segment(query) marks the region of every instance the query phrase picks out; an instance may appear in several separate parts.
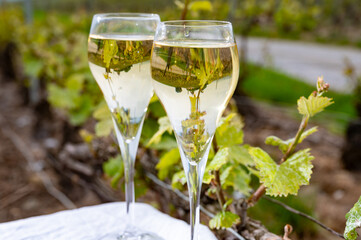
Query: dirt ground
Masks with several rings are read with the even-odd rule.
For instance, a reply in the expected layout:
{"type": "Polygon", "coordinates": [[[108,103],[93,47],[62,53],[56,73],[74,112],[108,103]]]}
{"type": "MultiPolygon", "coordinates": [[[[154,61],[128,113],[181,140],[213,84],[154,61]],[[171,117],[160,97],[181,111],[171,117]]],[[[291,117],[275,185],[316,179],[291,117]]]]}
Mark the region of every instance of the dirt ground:
{"type": "MultiPolygon", "coordinates": [[[[44,186],[38,173],[39,168],[46,172],[53,184],[65,193],[74,202],[77,207],[98,204],[102,202],[92,191],[75,186],[66,190],[60,186],[56,175],[44,159],[45,155],[39,143],[34,140],[34,126],[36,117],[32,109],[24,105],[22,96],[23,92],[19,88],[17,84],[0,80],[0,166],[0,223],[38,215],[47,214],[66,209],[63,204],[50,195],[44,186]],[[36,158],[34,162],[29,162],[29,159],[24,158],[24,152],[21,152],[12,139],[12,134],[18,134],[36,158]]],[[[340,232],[344,229],[345,215],[361,195],[361,178],[360,174],[350,172],[343,169],[340,159],[341,151],[344,141],[342,137],[331,134],[327,130],[320,128],[319,132],[311,136],[303,145],[313,148],[312,152],[315,157],[311,186],[317,189],[317,197],[316,216],[324,223],[340,232]]],[[[298,122],[287,115],[286,110],[275,107],[261,110],[256,120],[251,120],[252,123],[245,126],[245,142],[267,148],[264,144],[265,136],[276,135],[282,138],[292,137],[298,129],[298,122]]],[[[316,239],[338,239],[322,230],[316,239]]],[[[150,192],[141,200],[146,201],[155,199],[154,192],[150,192]]]]}

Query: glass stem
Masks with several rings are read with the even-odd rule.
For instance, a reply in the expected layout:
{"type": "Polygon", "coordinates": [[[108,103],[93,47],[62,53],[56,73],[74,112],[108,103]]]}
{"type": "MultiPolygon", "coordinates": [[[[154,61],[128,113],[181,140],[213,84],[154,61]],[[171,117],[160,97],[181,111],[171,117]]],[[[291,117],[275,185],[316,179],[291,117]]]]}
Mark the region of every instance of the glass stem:
{"type": "Polygon", "coordinates": [[[124,166],[125,182],[125,194],[126,206],[127,224],[132,226],[134,223],[134,206],[135,202],[134,181],[134,165],[136,158],[137,151],[139,143],[141,131],[143,125],[144,119],[144,115],[139,125],[138,131],[135,137],[131,139],[125,139],[120,132],[115,121],[113,117],[114,126],[119,145],[121,152],[122,157],[124,166]]]}
{"type": "Polygon", "coordinates": [[[187,173],[188,187],[189,194],[190,208],[190,214],[191,236],[190,240],[198,240],[199,216],[200,214],[199,208],[200,200],[200,194],[202,182],[202,177],[200,172],[200,168],[199,164],[195,163],[188,163],[189,165],[189,169],[187,173]]]}
{"type": "Polygon", "coordinates": [[[136,153],[137,148],[131,149],[131,142],[124,141],[124,150],[122,150],[122,155],[124,167],[125,185],[125,190],[126,208],[126,212],[128,220],[128,224],[133,225],[134,225],[134,205],[135,201],[134,186],[134,167],[135,157],[134,150],[135,150],[136,153]],[[133,150],[133,154],[129,151],[133,150]]]}

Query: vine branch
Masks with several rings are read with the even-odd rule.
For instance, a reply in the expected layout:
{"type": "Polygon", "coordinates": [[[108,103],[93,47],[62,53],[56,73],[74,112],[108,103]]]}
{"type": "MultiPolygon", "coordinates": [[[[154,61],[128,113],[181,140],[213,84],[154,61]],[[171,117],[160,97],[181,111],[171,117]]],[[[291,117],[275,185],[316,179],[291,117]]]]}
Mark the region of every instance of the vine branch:
{"type": "Polygon", "coordinates": [[[185,0],[184,5],[184,6],[181,16],[181,20],[185,20],[186,18],[187,13],[188,11],[188,7],[190,0],[185,0]]]}
{"type": "Polygon", "coordinates": [[[318,220],[310,216],[305,213],[299,211],[277,200],[266,196],[263,196],[264,200],[265,198],[266,200],[281,206],[290,212],[301,216],[317,224],[328,231],[337,236],[343,239],[345,239],[343,235],[340,233],[328,227],[322,223],[318,220]]]}

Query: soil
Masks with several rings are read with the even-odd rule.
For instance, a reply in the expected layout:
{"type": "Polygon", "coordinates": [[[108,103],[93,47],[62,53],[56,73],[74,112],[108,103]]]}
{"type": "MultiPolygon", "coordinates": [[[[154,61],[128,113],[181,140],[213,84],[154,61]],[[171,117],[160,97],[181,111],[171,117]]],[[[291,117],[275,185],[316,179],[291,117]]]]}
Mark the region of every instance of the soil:
{"type": "MultiPolygon", "coordinates": [[[[0,159],[0,223],[28,217],[51,213],[66,209],[66,207],[51,195],[44,186],[38,172],[46,172],[54,186],[66,194],[71,201],[78,207],[98,204],[111,200],[100,197],[98,193],[91,188],[83,187],[75,183],[80,181],[76,177],[70,182],[65,182],[46,159],[47,153],[44,148],[44,141],[51,138],[39,138],[39,132],[34,131],[39,123],[39,117],[32,106],[24,103],[24,91],[17,82],[6,79],[0,75],[0,159]],[[28,149],[35,158],[35,162],[30,162],[12,141],[11,134],[15,134],[21,137],[22,141],[27,145],[28,149]]],[[[312,153],[315,157],[311,185],[302,188],[316,188],[316,215],[322,222],[338,231],[343,232],[345,221],[344,216],[358,199],[361,194],[361,174],[351,172],[344,169],[341,162],[341,150],[344,144],[344,138],[333,134],[320,127],[318,132],[305,141],[304,146],[312,148],[312,153]]],[[[276,135],[282,138],[288,138],[294,135],[298,127],[298,121],[287,114],[287,109],[279,108],[272,106],[257,105],[256,110],[245,119],[245,142],[252,145],[263,147],[277,155],[277,151],[264,145],[265,136],[276,135]]],[[[138,201],[150,202],[162,207],[162,202],[153,189],[138,201]]],[[[320,229],[319,235],[312,239],[338,239],[332,235],[320,229]]],[[[183,218],[187,218],[185,211],[173,211],[173,215],[183,218]]],[[[113,199],[123,199],[122,192],[113,192],[113,199]]],[[[67,140],[52,138],[55,144],[67,140]]],[[[61,131],[52,129],[52,133],[61,131]]],[[[161,210],[169,212],[169,208],[161,210]]]]}

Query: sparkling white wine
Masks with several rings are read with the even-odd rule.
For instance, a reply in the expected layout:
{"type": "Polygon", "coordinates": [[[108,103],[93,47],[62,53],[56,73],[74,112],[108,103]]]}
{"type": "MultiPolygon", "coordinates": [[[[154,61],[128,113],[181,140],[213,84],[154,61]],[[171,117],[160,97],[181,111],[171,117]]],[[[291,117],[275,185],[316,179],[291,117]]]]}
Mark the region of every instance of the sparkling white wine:
{"type": "Polygon", "coordinates": [[[131,140],[136,136],[145,114],[150,99],[153,93],[153,89],[151,84],[150,67],[150,57],[153,40],[153,36],[145,36],[95,35],[90,35],[88,42],[88,53],[89,65],[93,75],[101,89],[112,114],[113,119],[117,126],[119,131],[125,140],[131,140]]]}
{"type": "Polygon", "coordinates": [[[164,106],[168,116],[172,124],[178,141],[187,159],[192,162],[196,162],[200,161],[209,146],[215,131],[216,125],[235,89],[237,83],[239,68],[237,48],[235,44],[212,42],[207,42],[183,41],[181,42],[168,42],[155,43],[153,49],[151,65],[151,70],[154,90],[164,106]]]}

